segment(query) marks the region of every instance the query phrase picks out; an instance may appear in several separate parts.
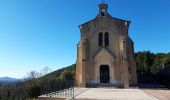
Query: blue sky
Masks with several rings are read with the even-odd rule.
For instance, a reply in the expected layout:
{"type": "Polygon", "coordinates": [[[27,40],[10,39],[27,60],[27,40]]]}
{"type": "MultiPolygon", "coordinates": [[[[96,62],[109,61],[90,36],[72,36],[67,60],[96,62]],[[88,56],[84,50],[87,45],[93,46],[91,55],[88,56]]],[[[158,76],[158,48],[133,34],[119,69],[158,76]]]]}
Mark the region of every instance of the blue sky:
{"type": "MultiPolygon", "coordinates": [[[[80,34],[78,26],[79,25],[88,21],[96,17],[98,10],[98,4],[100,4],[102,0],[0,0],[0,77],[4,76],[8,76],[12,77],[21,78],[26,75],[26,73],[32,70],[38,71],[45,67],[49,67],[50,69],[55,70],[72,64],[76,62],[76,46],[80,38],[80,34]]],[[[104,0],[109,6],[109,13],[114,17],[132,21],[129,33],[135,44],[135,52],[140,51],[149,50],[156,53],[161,52],[165,53],[170,52],[170,11],[170,0],[104,0]]]]}

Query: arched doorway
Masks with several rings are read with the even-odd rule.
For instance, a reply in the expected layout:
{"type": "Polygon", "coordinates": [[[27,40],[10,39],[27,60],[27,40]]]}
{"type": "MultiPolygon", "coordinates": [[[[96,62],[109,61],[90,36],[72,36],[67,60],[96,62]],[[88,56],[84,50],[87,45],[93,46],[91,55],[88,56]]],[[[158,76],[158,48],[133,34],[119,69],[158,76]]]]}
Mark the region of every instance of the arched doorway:
{"type": "Polygon", "coordinates": [[[100,83],[109,83],[110,82],[110,78],[109,67],[108,65],[100,65],[100,83]]]}

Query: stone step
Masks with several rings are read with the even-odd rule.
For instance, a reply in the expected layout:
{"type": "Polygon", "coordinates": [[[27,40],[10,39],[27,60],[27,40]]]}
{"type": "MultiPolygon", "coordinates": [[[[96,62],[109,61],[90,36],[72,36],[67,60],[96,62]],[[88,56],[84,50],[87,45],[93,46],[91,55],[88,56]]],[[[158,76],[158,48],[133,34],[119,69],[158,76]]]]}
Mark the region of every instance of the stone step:
{"type": "Polygon", "coordinates": [[[100,85],[99,83],[97,87],[102,88],[108,88],[112,87],[113,88],[118,88],[113,85],[114,84],[108,83],[100,83],[100,85]]]}

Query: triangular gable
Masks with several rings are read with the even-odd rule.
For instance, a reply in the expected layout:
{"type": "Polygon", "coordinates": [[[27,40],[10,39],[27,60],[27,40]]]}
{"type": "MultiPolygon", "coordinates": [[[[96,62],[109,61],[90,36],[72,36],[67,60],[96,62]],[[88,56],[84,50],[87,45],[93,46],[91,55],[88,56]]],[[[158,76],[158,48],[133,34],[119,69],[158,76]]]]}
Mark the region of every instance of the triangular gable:
{"type": "Polygon", "coordinates": [[[102,48],[100,49],[95,53],[93,57],[95,58],[93,59],[95,59],[101,55],[105,54],[109,56],[114,59],[115,59],[115,55],[109,51],[109,50],[105,48],[102,48]]]}

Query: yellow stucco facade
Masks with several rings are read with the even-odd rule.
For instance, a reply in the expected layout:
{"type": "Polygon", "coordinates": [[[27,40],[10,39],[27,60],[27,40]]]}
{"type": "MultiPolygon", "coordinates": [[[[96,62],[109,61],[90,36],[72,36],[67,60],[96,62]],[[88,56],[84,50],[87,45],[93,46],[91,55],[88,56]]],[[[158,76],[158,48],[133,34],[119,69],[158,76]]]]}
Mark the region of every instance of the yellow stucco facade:
{"type": "Polygon", "coordinates": [[[115,86],[126,88],[137,83],[136,74],[136,66],[134,56],[134,46],[133,42],[129,36],[128,34],[129,24],[130,26],[130,21],[120,19],[112,17],[108,12],[107,9],[108,9],[108,5],[103,3],[98,6],[99,7],[99,11],[97,17],[92,20],[85,23],[79,26],[80,27],[81,37],[80,41],[77,46],[77,51],[76,72],[76,80],[77,86],[85,87],[98,85],[103,84],[109,84],[115,86]]]}

